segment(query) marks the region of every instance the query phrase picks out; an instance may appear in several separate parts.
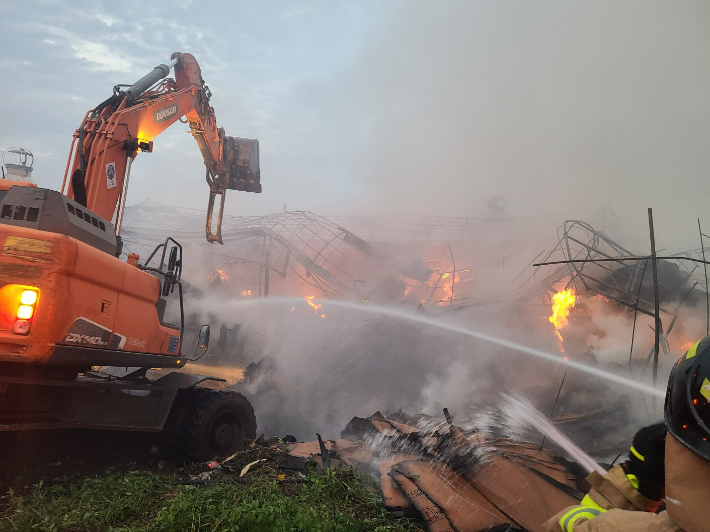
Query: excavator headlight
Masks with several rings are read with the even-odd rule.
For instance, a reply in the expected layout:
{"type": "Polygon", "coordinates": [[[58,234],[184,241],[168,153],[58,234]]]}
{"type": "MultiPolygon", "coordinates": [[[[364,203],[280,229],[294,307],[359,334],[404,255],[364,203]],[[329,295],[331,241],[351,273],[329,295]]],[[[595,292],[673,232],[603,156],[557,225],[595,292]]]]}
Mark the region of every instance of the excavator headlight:
{"type": "Polygon", "coordinates": [[[151,153],[153,149],[153,141],[141,141],[139,140],[137,144],[138,149],[143,152],[146,152],[151,153]]]}

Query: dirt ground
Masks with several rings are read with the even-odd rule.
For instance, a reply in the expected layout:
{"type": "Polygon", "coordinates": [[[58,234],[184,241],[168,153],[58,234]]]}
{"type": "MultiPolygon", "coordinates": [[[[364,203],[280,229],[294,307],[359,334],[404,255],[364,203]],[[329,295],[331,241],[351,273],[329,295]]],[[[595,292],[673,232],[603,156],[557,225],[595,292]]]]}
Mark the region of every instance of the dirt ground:
{"type": "Polygon", "coordinates": [[[109,468],[130,470],[174,467],[162,460],[160,455],[152,451],[155,435],[147,433],[78,429],[60,429],[16,432],[0,432],[0,498],[11,488],[16,492],[23,493],[38,481],[59,482],[99,474],[109,468]]]}

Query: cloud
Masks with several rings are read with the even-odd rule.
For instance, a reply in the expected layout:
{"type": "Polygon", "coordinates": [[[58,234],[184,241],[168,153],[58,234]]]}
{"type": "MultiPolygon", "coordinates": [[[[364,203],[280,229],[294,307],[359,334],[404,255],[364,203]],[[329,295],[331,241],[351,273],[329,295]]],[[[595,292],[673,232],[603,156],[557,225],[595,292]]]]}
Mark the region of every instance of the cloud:
{"type": "Polygon", "coordinates": [[[104,71],[130,72],[133,62],[110,50],[106,45],[87,41],[81,41],[70,45],[78,58],[91,62],[94,66],[91,70],[104,71]]]}
{"type": "Polygon", "coordinates": [[[96,18],[107,26],[110,27],[118,23],[119,22],[117,18],[113,16],[104,14],[98,14],[94,15],[96,18]]]}
{"type": "Polygon", "coordinates": [[[74,53],[74,57],[90,62],[90,71],[103,71],[130,72],[134,63],[118,51],[102,43],[89,40],[80,37],[74,33],[63,28],[52,26],[46,26],[45,30],[49,33],[57,37],[58,42],[49,39],[45,39],[47,44],[54,45],[65,46],[71,49],[74,53]]]}

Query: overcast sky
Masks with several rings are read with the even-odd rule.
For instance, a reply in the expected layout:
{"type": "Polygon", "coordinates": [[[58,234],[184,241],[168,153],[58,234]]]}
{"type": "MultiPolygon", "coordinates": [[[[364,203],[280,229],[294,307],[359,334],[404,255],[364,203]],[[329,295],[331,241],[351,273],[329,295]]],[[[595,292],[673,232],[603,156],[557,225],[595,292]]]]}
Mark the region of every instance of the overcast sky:
{"type": "MultiPolygon", "coordinates": [[[[612,205],[630,234],[642,235],[647,225],[646,207],[654,207],[661,246],[671,248],[693,240],[698,216],[710,229],[710,2],[629,1],[561,2],[356,1],[102,2],[0,1],[0,147],[21,146],[36,153],[34,177],[41,186],[59,188],[72,134],[87,111],[110,95],[114,84],[133,82],[178,51],[192,53],[200,63],[220,125],[228,135],[260,139],[263,194],[227,193],[228,213],[252,214],[302,208],[322,213],[396,213],[486,216],[486,201],[495,194],[506,197],[510,215],[548,214],[586,216],[604,204],[612,205]]],[[[201,156],[185,125],[177,124],[156,139],[153,154],[142,154],[133,166],[129,205],[150,197],[167,204],[204,209],[208,193],[201,156]]]]}

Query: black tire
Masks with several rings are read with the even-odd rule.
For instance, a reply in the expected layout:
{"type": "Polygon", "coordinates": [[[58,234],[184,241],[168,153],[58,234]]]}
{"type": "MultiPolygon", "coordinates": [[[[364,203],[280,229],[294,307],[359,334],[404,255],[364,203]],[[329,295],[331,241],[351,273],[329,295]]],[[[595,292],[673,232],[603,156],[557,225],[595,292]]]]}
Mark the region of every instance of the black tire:
{"type": "Polygon", "coordinates": [[[190,388],[179,392],[165,428],[163,436],[169,454],[174,458],[196,462],[224,458],[243,448],[248,440],[253,441],[256,437],[256,419],[252,406],[246,398],[237,392],[213,390],[201,388],[190,388]]]}

